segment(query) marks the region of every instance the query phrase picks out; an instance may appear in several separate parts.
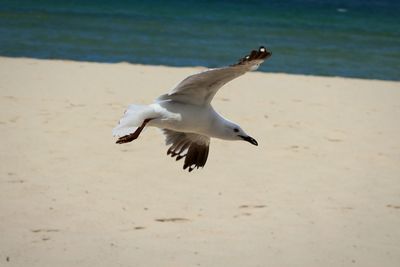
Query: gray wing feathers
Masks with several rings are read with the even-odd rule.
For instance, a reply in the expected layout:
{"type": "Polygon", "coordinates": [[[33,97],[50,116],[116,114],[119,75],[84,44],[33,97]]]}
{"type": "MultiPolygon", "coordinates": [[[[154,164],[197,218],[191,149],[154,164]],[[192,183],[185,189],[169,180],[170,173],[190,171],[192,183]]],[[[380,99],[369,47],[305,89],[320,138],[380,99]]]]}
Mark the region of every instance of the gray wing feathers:
{"type": "Polygon", "coordinates": [[[197,105],[202,105],[206,103],[210,103],[214,96],[221,87],[238,76],[242,75],[247,71],[244,71],[240,68],[227,67],[221,68],[208,70],[197,74],[192,75],[188,77],[181,82],[169,93],[161,96],[156,100],[173,100],[175,101],[189,103],[197,105]]]}
{"type": "Polygon", "coordinates": [[[169,93],[161,96],[156,100],[171,100],[199,105],[210,103],[217,92],[221,87],[230,81],[244,74],[249,71],[257,69],[260,64],[268,57],[272,54],[263,47],[260,47],[258,51],[254,50],[247,56],[239,60],[239,62],[228,67],[213,69],[189,76],[181,82],[169,93]]]}

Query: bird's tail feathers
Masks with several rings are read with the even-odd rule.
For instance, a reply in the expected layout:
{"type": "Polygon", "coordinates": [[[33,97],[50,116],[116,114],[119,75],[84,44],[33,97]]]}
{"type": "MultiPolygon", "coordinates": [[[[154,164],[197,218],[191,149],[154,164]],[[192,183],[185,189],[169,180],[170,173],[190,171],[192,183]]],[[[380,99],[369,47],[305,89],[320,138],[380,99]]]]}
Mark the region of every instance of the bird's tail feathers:
{"type": "Polygon", "coordinates": [[[145,119],[155,117],[155,113],[154,109],[150,106],[144,105],[137,105],[133,104],[129,105],[124,115],[120,120],[118,125],[114,128],[112,132],[113,136],[122,137],[130,134],[136,131],[137,128],[143,123],[145,119]]]}

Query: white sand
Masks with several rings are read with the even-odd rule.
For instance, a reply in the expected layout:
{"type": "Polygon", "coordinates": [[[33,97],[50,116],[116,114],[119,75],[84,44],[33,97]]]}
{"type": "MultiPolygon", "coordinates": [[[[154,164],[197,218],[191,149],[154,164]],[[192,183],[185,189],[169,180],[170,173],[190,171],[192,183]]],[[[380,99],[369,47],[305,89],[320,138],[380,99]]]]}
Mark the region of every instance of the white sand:
{"type": "Polygon", "coordinates": [[[0,58],[0,266],[105,266],[372,266],[400,266],[400,82],[318,77],[280,74],[250,73],[225,86],[214,99],[214,107],[228,118],[238,123],[259,142],[258,148],[247,143],[212,140],[206,168],[189,173],[182,170],[182,164],[166,156],[163,136],[155,129],[147,129],[138,140],[126,145],[116,145],[110,132],[129,103],[149,103],[188,75],[200,69],[118,64],[105,64],[23,59],[0,58]]]}

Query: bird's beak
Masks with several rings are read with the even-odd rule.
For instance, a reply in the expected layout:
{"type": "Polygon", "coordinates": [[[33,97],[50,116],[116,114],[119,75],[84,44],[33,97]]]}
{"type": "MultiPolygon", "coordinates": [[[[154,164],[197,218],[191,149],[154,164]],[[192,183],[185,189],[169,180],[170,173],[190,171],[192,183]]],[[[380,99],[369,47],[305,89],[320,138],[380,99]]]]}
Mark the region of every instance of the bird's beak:
{"type": "Polygon", "coordinates": [[[242,139],[256,146],[258,146],[258,142],[253,138],[249,136],[245,136],[239,135],[242,139]]]}

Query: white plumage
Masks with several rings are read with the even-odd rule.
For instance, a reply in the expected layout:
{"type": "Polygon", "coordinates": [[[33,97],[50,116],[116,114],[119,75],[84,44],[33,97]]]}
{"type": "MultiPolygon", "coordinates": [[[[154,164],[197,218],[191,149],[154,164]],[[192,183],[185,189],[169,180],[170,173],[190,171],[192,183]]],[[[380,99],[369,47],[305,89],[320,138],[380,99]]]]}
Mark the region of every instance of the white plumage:
{"type": "Polygon", "coordinates": [[[260,47],[258,51],[254,50],[247,56],[243,58],[236,64],[227,67],[212,69],[187,77],[168,93],[157,98],[153,104],[147,105],[130,105],[120,121],[118,126],[113,129],[113,135],[120,137],[116,143],[122,144],[133,141],[138,137],[145,126],[153,126],[162,129],[166,137],[166,144],[171,146],[166,153],[177,159],[185,158],[184,167],[191,171],[195,168],[203,167],[207,159],[211,137],[229,140],[245,140],[256,146],[256,141],[242,130],[240,126],[224,118],[213,109],[211,102],[218,90],[225,84],[249,71],[257,69],[262,62],[272,54],[266,48],[260,47]]]}

